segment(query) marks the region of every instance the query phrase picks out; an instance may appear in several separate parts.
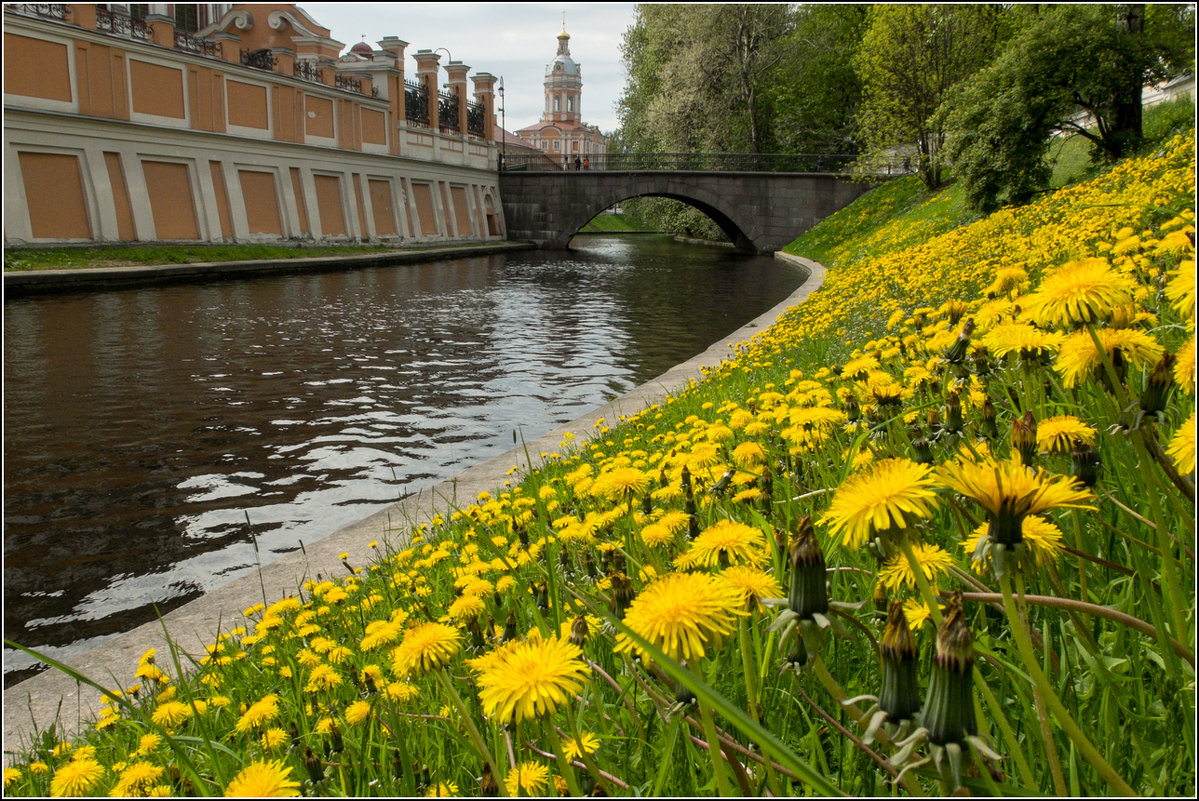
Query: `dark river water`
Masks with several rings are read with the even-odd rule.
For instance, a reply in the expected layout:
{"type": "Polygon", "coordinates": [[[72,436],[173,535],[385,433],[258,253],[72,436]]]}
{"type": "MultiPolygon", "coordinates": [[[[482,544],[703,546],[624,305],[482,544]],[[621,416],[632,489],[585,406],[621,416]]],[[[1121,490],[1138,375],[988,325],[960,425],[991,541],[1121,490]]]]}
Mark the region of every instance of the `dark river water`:
{"type": "MultiPolygon", "coordinates": [[[[532,439],[690,358],[788,296],[806,278],[801,270],[778,260],[674,243],[664,236],[576,237],[572,251],[519,253],[350,271],[10,300],[4,303],[4,636],[59,658],[155,618],[155,604],[164,613],[254,567],[246,517],[254,526],[263,562],[315,540],[512,446],[514,429],[532,439]]],[[[30,674],[32,659],[5,648],[5,686],[30,674]]]]}

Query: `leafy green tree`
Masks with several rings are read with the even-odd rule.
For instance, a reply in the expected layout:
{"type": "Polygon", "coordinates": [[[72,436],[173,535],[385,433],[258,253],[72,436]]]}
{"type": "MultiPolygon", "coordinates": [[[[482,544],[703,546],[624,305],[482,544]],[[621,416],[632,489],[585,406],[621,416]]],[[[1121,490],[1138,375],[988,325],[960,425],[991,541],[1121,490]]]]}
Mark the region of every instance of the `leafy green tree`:
{"type": "Polygon", "coordinates": [[[770,107],[766,140],[773,152],[854,154],[860,150],[860,144],[856,117],[861,101],[861,84],[854,68],[854,59],[866,28],[869,7],[865,5],[835,4],[801,5],[795,12],[789,57],[780,64],[776,77],[766,88],[766,101],[770,107]]]}
{"type": "Polygon", "coordinates": [[[1053,134],[1079,134],[1090,140],[1099,156],[1114,161],[1137,147],[1142,139],[1141,93],[1144,85],[1194,67],[1194,6],[1133,6],[1064,5],[1042,8],[1024,20],[1024,25],[993,63],[962,84],[937,117],[952,133],[947,149],[965,186],[968,203],[980,211],[992,211],[1002,203],[1022,203],[1047,186],[1051,174],[1046,157],[1053,134]]]}
{"type": "Polygon", "coordinates": [[[992,57],[1005,28],[1001,24],[1002,11],[997,6],[963,5],[874,5],[870,10],[867,26],[856,61],[857,71],[863,87],[863,102],[860,117],[861,129],[873,158],[885,158],[896,148],[915,147],[916,168],[929,189],[941,185],[946,131],[936,114],[952,87],[986,65],[992,57]]]}

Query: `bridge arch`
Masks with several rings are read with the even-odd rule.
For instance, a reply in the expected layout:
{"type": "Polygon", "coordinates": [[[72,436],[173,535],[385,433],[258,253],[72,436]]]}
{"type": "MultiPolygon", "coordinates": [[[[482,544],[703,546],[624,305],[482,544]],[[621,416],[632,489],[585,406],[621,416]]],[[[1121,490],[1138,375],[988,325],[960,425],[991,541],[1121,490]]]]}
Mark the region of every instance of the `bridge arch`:
{"type": "Polygon", "coordinates": [[[779,249],[825,217],[848,204],[865,191],[866,186],[835,175],[816,173],[760,173],[705,171],[594,170],[590,171],[500,172],[500,193],[510,240],[531,240],[546,248],[567,248],[571,237],[598,213],[625,199],[644,196],[675,198],[704,212],[728,235],[739,252],[768,253],[779,249]]]}

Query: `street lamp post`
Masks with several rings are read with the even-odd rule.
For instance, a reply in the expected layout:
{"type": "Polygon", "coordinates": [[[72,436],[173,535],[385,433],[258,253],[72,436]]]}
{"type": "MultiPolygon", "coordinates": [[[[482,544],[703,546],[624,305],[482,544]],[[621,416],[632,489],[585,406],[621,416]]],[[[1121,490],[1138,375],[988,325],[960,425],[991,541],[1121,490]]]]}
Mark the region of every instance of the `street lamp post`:
{"type": "Polygon", "coordinates": [[[500,76],[498,91],[500,97],[501,125],[501,150],[500,159],[501,171],[506,167],[506,117],[505,98],[504,77],[500,76]]]}

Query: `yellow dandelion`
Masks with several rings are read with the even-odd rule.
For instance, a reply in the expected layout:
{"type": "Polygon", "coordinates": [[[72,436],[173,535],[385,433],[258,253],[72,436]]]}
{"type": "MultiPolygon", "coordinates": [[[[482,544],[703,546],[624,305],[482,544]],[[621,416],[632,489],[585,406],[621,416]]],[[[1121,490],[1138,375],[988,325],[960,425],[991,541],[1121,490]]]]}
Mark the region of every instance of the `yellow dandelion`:
{"type": "Polygon", "coordinates": [[[658,522],[647,525],[641,531],[641,537],[644,543],[651,548],[671,542],[673,539],[673,535],[670,529],[658,522]]]}
{"type": "Polygon", "coordinates": [[[1040,324],[1051,326],[1066,326],[1099,322],[1107,319],[1113,309],[1131,302],[1136,285],[1131,278],[1113,269],[1106,258],[1096,257],[1066,263],[1045,276],[1036,291],[1022,299],[1026,314],[1040,324]]]}
{"type": "Polygon", "coordinates": [[[278,707],[279,699],[276,695],[268,694],[248,708],[241,716],[235,725],[235,730],[241,733],[245,733],[260,728],[277,718],[279,711],[278,707]]]}
{"type": "Polygon", "coordinates": [[[407,631],[401,644],[392,652],[393,670],[398,676],[418,675],[440,669],[462,648],[458,629],[440,623],[430,622],[416,625],[407,631]]]}
{"type": "Polygon", "coordinates": [[[997,461],[990,457],[977,462],[962,461],[945,464],[938,472],[938,479],[943,485],[976,502],[986,510],[990,519],[990,535],[992,543],[1010,545],[1022,542],[1022,521],[1028,516],[1040,514],[1054,508],[1092,508],[1085,503],[1094,498],[1092,493],[1069,477],[1051,475],[1040,469],[1035,470],[1023,464],[1018,453],[1013,453],[1009,460],[997,461]]]}
{"type": "Polygon", "coordinates": [[[424,797],[457,797],[459,794],[459,789],[455,782],[440,782],[430,788],[424,797]]]}
{"type": "Polygon", "coordinates": [[[1173,371],[1173,377],[1176,384],[1181,390],[1190,394],[1195,394],[1196,341],[1193,333],[1189,340],[1177,350],[1173,371]]]}
{"type": "Polygon", "coordinates": [[[20,770],[14,767],[4,767],[4,788],[6,789],[13,783],[21,778],[22,774],[20,770]]]}
{"type": "Polygon", "coordinates": [[[190,705],[179,701],[168,701],[158,705],[151,717],[152,722],[164,728],[171,728],[178,725],[193,715],[190,705]]]}
{"type": "Polygon", "coordinates": [[[478,671],[479,697],[486,715],[502,723],[525,720],[552,713],[562,704],[569,703],[575,694],[581,690],[587,669],[580,648],[563,639],[538,637],[527,641],[514,641],[471,662],[472,667],[478,671]]]}
{"type": "Polygon", "coordinates": [[[1174,310],[1185,320],[1189,320],[1193,322],[1195,314],[1195,265],[1193,259],[1185,259],[1180,262],[1179,267],[1169,273],[1170,280],[1165,289],[1165,294],[1170,301],[1174,310]]]}
{"type": "Polygon", "coordinates": [[[623,467],[603,472],[594,480],[589,492],[594,496],[618,502],[630,500],[641,496],[649,489],[651,479],[649,475],[635,467],[623,467]]]}
{"type": "Polygon", "coordinates": [[[1196,416],[1193,411],[1190,416],[1183,424],[1171,439],[1167,448],[1167,453],[1173,460],[1178,469],[1185,475],[1195,471],[1195,436],[1196,416]]]}
{"type": "Polygon", "coordinates": [[[462,622],[475,619],[486,610],[486,603],[476,595],[464,595],[453,602],[447,611],[449,617],[462,622]]]}
{"type": "Polygon", "coordinates": [[[332,665],[322,664],[315,667],[309,675],[309,679],[305,686],[305,691],[311,693],[334,689],[342,683],[342,677],[332,665]]]}
{"type": "MultiPolygon", "coordinates": [[[[928,581],[935,587],[939,576],[946,574],[954,563],[952,556],[942,548],[933,544],[913,543],[912,550],[917,562],[928,581]]],[[[879,572],[878,579],[879,583],[888,589],[896,592],[903,588],[914,589],[917,583],[917,578],[910,561],[903,555],[899,555],[886,562],[879,572]]]]}
{"type": "Polygon", "coordinates": [[[774,576],[758,568],[747,565],[737,565],[724,570],[720,573],[731,585],[739,590],[742,595],[744,608],[762,607],[761,601],[765,598],[778,598],[783,597],[783,590],[774,576]]]}
{"type": "Polygon", "coordinates": [[[245,768],[230,782],[225,791],[225,797],[292,797],[300,795],[298,782],[288,778],[292,768],[284,765],[282,760],[255,762],[245,768]]]}
{"type": "MultiPolygon", "coordinates": [[[[1120,351],[1120,361],[1134,368],[1154,365],[1160,360],[1164,351],[1161,345],[1149,335],[1139,330],[1102,328],[1096,331],[1100,344],[1114,364],[1116,351],[1120,351]]],[[[1067,336],[1057,356],[1055,367],[1063,376],[1063,386],[1072,388],[1102,368],[1103,358],[1089,332],[1083,331],[1067,336]]]]}
{"type": "Polygon", "coordinates": [[[573,737],[562,741],[561,746],[563,754],[568,760],[580,760],[584,754],[589,755],[594,753],[600,748],[600,740],[591,732],[581,731],[577,740],[573,737]]]}
{"type": "Polygon", "coordinates": [[[1036,442],[1039,450],[1050,453],[1070,453],[1073,440],[1078,439],[1089,445],[1094,444],[1097,433],[1095,429],[1072,415],[1059,415],[1038,422],[1036,429],[1036,442]]]}
{"type": "Polygon", "coordinates": [[[509,796],[514,797],[520,795],[537,797],[543,795],[549,780],[549,772],[547,767],[536,762],[525,761],[510,769],[505,778],[505,787],[509,796]]]}
{"type": "MultiPolygon", "coordinates": [[[[625,625],[675,660],[689,660],[703,657],[706,652],[705,645],[715,647],[723,637],[735,630],[737,618],[745,613],[742,592],[723,577],[702,573],[671,573],[649,584],[631,603],[624,617],[625,625]]],[[[616,650],[620,653],[635,649],[646,659],[649,655],[624,634],[618,636],[616,650]]]]}
{"type": "MultiPolygon", "coordinates": [[[[1043,566],[1054,560],[1063,551],[1061,530],[1053,523],[1037,516],[1028,516],[1022,522],[1022,531],[1023,541],[1037,566],[1043,566]]],[[[989,540],[989,524],[982,524],[962,541],[962,548],[971,560],[972,568],[981,576],[990,560],[990,555],[985,546],[989,540]]]]}
{"type": "Polygon", "coordinates": [[[399,640],[403,633],[403,618],[396,620],[383,621],[381,620],[373,621],[367,625],[364,631],[365,635],[360,643],[360,650],[366,652],[393,644],[399,640]]]}
{"type": "Polygon", "coordinates": [[[919,517],[930,517],[937,507],[937,501],[933,490],[935,484],[930,467],[906,459],[895,458],[882,460],[853,475],[838,488],[828,510],[822,517],[820,523],[829,525],[829,534],[842,534],[842,542],[846,547],[857,548],[867,542],[874,533],[880,533],[895,528],[905,529],[911,519],[919,517]]]}
{"type": "Polygon", "coordinates": [[[993,356],[1001,358],[1010,353],[1015,353],[1025,359],[1029,359],[1056,352],[1062,345],[1066,335],[1056,331],[1047,332],[1023,322],[1003,322],[992,327],[982,335],[981,342],[993,356]]]}
{"type": "Polygon", "coordinates": [[[50,794],[55,797],[76,797],[90,795],[92,790],[104,775],[105,769],[101,764],[93,759],[87,758],[69,760],[55,771],[50,784],[50,794]]]}
{"type": "Polygon", "coordinates": [[[731,520],[721,520],[701,532],[690,544],[687,551],[676,559],[676,564],[683,568],[700,567],[722,567],[739,564],[760,565],[767,563],[770,559],[764,534],[759,529],[731,520]]]}
{"type": "Polygon", "coordinates": [[[371,709],[369,703],[364,700],[360,700],[353,703],[346,708],[344,715],[346,722],[352,725],[359,725],[369,718],[371,709]]]}
{"type": "Polygon", "coordinates": [[[118,797],[124,797],[145,796],[156,784],[164,772],[165,768],[143,761],[139,761],[128,764],[121,772],[117,783],[111,791],[109,796],[118,797]]]}
{"type": "Polygon", "coordinates": [[[734,464],[744,469],[748,469],[765,464],[767,460],[767,455],[764,449],[758,442],[746,441],[735,447],[731,455],[734,464]]]}
{"type": "Polygon", "coordinates": [[[273,727],[266,730],[262,735],[260,739],[260,743],[264,749],[269,750],[277,749],[287,743],[290,739],[288,733],[282,729],[277,727],[273,727]]]}

